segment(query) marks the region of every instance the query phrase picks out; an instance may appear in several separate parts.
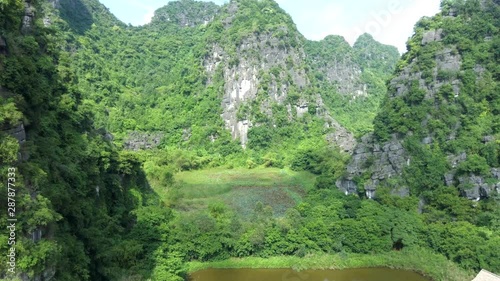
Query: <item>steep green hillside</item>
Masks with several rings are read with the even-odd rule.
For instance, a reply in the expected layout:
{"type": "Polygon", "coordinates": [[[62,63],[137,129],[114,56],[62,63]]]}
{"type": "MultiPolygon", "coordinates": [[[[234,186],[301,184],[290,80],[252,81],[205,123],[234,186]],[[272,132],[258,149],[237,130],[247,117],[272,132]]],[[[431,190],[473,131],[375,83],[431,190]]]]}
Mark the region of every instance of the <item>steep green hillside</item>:
{"type": "Polygon", "coordinates": [[[394,72],[399,53],[395,47],[384,45],[374,40],[370,34],[364,34],[358,38],[353,47],[348,44],[343,37],[330,35],[321,41],[307,41],[305,47],[316,82],[327,106],[337,120],[358,136],[373,131],[373,121],[378,111],[379,105],[387,93],[386,82],[394,72]]]}
{"type": "MultiPolygon", "coordinates": [[[[74,69],[85,98],[94,110],[96,124],[110,131],[115,137],[115,142],[132,149],[157,146],[207,150],[212,154],[226,156],[243,153],[238,144],[258,152],[257,160],[262,164],[261,157],[272,147],[273,152],[294,150],[302,140],[311,136],[325,136],[330,143],[350,152],[355,142],[349,130],[357,133],[371,131],[371,123],[378,108],[378,103],[385,92],[384,81],[394,67],[398,54],[395,48],[381,45],[368,35],[362,36],[354,48],[344,46],[354,59],[337,64],[333,56],[341,56],[343,51],[334,45],[306,41],[297,30],[291,18],[273,1],[235,1],[221,7],[211,4],[192,1],[171,2],[156,12],[151,24],[135,28],[113,23],[105,10],[93,8],[98,5],[90,0],[80,2],[96,15],[88,18],[95,21],[83,36],[68,35],[68,44],[77,51],[71,56],[76,62],[74,69]],[[315,74],[325,70],[342,73],[324,79],[315,74]],[[339,83],[345,75],[354,76],[353,81],[339,83]],[[365,121],[362,125],[355,123],[356,119],[365,121]],[[319,66],[320,60],[326,63],[324,67],[319,66]],[[363,58],[361,54],[368,55],[369,59],[363,58]],[[347,89],[336,87],[343,84],[347,89]],[[323,54],[322,49],[331,55],[323,54]]],[[[63,6],[61,14],[69,13],[63,6]]]]}
{"type": "MultiPolygon", "coordinates": [[[[139,214],[143,208],[154,208],[160,204],[155,195],[149,188],[136,156],[118,149],[110,141],[105,131],[94,129],[91,109],[82,102],[82,92],[73,84],[74,74],[69,69],[68,54],[59,50],[61,39],[57,30],[43,27],[40,11],[42,3],[36,0],[25,5],[19,1],[5,1],[0,4],[0,99],[0,199],[12,209],[2,208],[0,223],[4,230],[14,222],[6,220],[15,218],[15,229],[0,234],[1,252],[0,278],[4,280],[88,280],[115,280],[131,274],[125,270],[137,268],[137,261],[154,250],[154,246],[146,247],[139,236],[130,234],[150,231],[153,237],[159,237],[158,226],[144,229],[139,214]],[[14,261],[6,253],[16,255],[15,268],[9,262],[14,261]]],[[[161,216],[169,211],[160,209],[156,215],[161,216]]]]}
{"type": "Polygon", "coordinates": [[[408,43],[409,50],[398,64],[398,70],[388,85],[389,92],[375,121],[374,135],[364,137],[348,170],[350,180],[356,178],[355,183],[372,189],[381,183],[386,186],[401,186],[414,195],[426,194],[443,186],[456,186],[463,195],[471,199],[490,197],[498,187],[499,174],[500,100],[498,78],[498,27],[498,4],[491,1],[469,1],[463,2],[444,1],[442,13],[432,18],[424,18],[417,23],[414,35],[408,43]]]}
{"type": "Polygon", "coordinates": [[[428,224],[429,244],[451,259],[471,268],[485,267],[498,271],[497,254],[483,260],[476,247],[469,247],[469,255],[464,252],[464,245],[449,247],[443,244],[456,234],[451,230],[466,226],[471,230],[484,227],[486,237],[498,249],[498,235],[485,229],[498,230],[500,176],[500,124],[499,49],[500,8],[497,1],[471,1],[443,1],[441,13],[431,18],[423,18],[415,25],[415,33],[408,43],[408,50],[399,62],[397,71],[388,84],[388,93],[376,118],[374,133],[363,137],[347,167],[344,177],[337,181],[337,186],[346,193],[353,193],[372,198],[391,194],[420,198],[420,211],[428,224]]]}

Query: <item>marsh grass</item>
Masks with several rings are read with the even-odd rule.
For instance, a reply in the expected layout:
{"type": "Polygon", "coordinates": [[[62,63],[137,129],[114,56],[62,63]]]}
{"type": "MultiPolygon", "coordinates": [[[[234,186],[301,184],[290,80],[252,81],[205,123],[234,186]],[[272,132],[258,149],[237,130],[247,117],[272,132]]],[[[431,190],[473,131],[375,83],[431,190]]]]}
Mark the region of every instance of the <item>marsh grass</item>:
{"type": "Polygon", "coordinates": [[[222,202],[243,218],[249,218],[258,202],[271,207],[275,216],[282,216],[287,209],[292,207],[301,201],[306,192],[314,187],[315,176],[307,172],[296,172],[288,169],[268,168],[242,169],[244,168],[231,169],[217,168],[213,169],[181,172],[175,175],[176,186],[180,193],[180,199],[176,205],[179,210],[188,211],[203,209],[215,202],[222,202]]]}

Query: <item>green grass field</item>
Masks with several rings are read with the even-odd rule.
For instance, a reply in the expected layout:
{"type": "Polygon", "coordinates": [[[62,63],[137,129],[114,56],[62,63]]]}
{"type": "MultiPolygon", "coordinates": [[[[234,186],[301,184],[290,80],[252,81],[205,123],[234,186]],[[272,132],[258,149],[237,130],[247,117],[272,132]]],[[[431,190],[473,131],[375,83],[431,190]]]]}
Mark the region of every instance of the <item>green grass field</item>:
{"type": "Polygon", "coordinates": [[[175,175],[175,179],[180,198],[176,205],[179,210],[190,211],[205,208],[212,203],[223,202],[241,216],[248,217],[253,211],[258,201],[265,206],[271,206],[276,216],[283,215],[287,208],[292,207],[299,202],[309,189],[313,188],[315,176],[306,172],[295,172],[288,169],[268,168],[245,169],[241,168],[231,169],[218,168],[214,169],[181,172],[175,175]]]}

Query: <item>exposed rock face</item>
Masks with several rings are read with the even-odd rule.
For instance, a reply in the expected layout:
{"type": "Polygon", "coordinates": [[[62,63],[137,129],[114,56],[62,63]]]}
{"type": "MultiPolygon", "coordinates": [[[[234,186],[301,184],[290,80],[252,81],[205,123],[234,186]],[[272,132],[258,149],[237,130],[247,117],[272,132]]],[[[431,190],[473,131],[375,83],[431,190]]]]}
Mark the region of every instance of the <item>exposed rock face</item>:
{"type": "MultiPolygon", "coordinates": [[[[368,175],[369,179],[365,182],[363,187],[367,194],[370,198],[375,196],[376,187],[382,182],[393,177],[401,176],[403,171],[404,167],[410,165],[411,161],[410,157],[403,147],[400,140],[395,137],[392,140],[385,143],[377,143],[371,133],[362,138],[360,143],[355,147],[351,162],[347,166],[347,174],[344,178],[337,181],[337,187],[347,194],[358,192],[358,187],[355,178],[368,175]]],[[[409,195],[408,188],[400,187],[395,192],[401,195],[409,195]]]]}
{"type": "Polygon", "coordinates": [[[128,138],[124,142],[124,148],[129,150],[133,150],[135,151],[143,149],[149,149],[157,147],[160,143],[165,133],[159,132],[154,133],[136,132],[134,131],[129,134],[128,138]]]}
{"type": "Polygon", "coordinates": [[[423,72],[414,72],[416,65],[416,61],[414,61],[408,66],[396,77],[391,80],[389,86],[389,93],[391,97],[398,97],[408,95],[414,81],[418,83],[419,88],[426,91],[425,99],[433,99],[443,85],[449,83],[452,85],[455,96],[459,95],[460,86],[459,88],[460,81],[456,79],[454,75],[457,74],[461,66],[461,57],[455,49],[448,48],[436,52],[436,65],[433,70],[433,78],[429,84],[423,77],[423,72]],[[439,77],[439,72],[445,72],[450,75],[447,77],[439,77]]]}
{"type": "Polygon", "coordinates": [[[51,3],[52,7],[56,9],[57,9],[61,8],[60,1],[61,0],[50,0],[47,2],[51,3]]]}
{"type": "MultiPolygon", "coordinates": [[[[251,127],[258,124],[246,116],[242,120],[237,111],[244,105],[256,100],[258,95],[264,95],[260,107],[261,112],[267,115],[272,116],[271,104],[276,104],[287,107],[291,119],[294,115],[291,108],[295,108],[295,117],[299,118],[309,111],[311,107],[316,109],[316,114],[321,115],[325,120],[325,127],[334,128],[335,132],[329,135],[326,139],[336,144],[344,150],[350,153],[356,142],[354,136],[327,114],[322,100],[319,94],[314,101],[304,97],[298,99],[295,104],[287,104],[287,96],[292,85],[300,90],[310,85],[309,80],[305,71],[296,67],[303,62],[305,56],[302,48],[282,48],[278,39],[272,34],[263,34],[257,35],[253,34],[243,40],[242,44],[236,48],[237,64],[233,66],[231,62],[234,58],[228,56],[227,52],[217,45],[213,45],[211,55],[205,59],[204,64],[206,70],[211,77],[222,62],[223,74],[225,82],[224,95],[222,103],[223,111],[222,117],[227,127],[231,132],[234,139],[240,139],[244,147],[248,140],[247,132],[251,127]],[[263,81],[262,72],[269,74],[270,81],[263,81]],[[292,67],[288,67],[286,62],[291,62],[292,67]],[[266,86],[266,91],[262,90],[266,86]]],[[[285,28],[281,32],[288,32],[285,28]]]]}
{"type": "Polygon", "coordinates": [[[485,144],[494,142],[495,141],[495,137],[493,136],[485,136],[483,139],[483,141],[485,144]]]}
{"type": "Polygon", "coordinates": [[[459,164],[467,160],[467,153],[462,153],[459,155],[452,155],[448,156],[448,161],[452,169],[444,177],[444,184],[447,186],[458,186],[459,189],[462,196],[472,200],[479,200],[482,198],[489,198],[492,194],[500,191],[500,168],[491,168],[491,174],[487,176],[481,176],[472,174],[470,175],[457,175],[457,168],[459,164]]]}
{"type": "MultiPolygon", "coordinates": [[[[390,142],[382,143],[375,143],[372,135],[366,135],[354,150],[353,158],[347,167],[347,176],[337,182],[337,186],[342,190],[351,193],[358,188],[353,180],[356,177],[361,177],[364,173],[369,173],[369,180],[365,182],[363,187],[373,198],[377,186],[391,178],[401,176],[405,166],[411,165],[411,158],[402,146],[403,139],[397,139],[395,134],[390,142]]],[[[438,73],[445,70],[449,73],[458,73],[461,66],[461,58],[456,51],[450,48],[447,48],[436,52],[436,65],[433,70],[434,79],[430,83],[423,78],[423,73],[412,71],[415,67],[416,61],[414,61],[404,68],[401,73],[389,82],[389,97],[394,98],[409,95],[413,84],[416,83],[420,89],[425,90],[425,99],[434,99],[442,86],[448,83],[452,85],[456,97],[460,93],[459,81],[452,75],[439,81],[438,77],[438,73]]],[[[432,131],[429,134],[422,139],[422,144],[432,144],[434,140],[432,131]]],[[[405,187],[400,187],[393,193],[405,196],[409,194],[409,189],[405,187]]],[[[441,36],[442,31],[433,31],[425,36],[436,38],[441,36]]],[[[454,139],[456,132],[459,128],[461,124],[457,124],[447,139],[454,139]]],[[[430,116],[421,122],[423,127],[427,126],[427,120],[430,116]]],[[[453,182],[454,174],[448,177],[448,182],[453,182]]],[[[464,161],[458,156],[452,162],[464,161]]]]}
{"type": "Polygon", "coordinates": [[[352,155],[354,149],[357,145],[357,141],[352,133],[345,128],[340,125],[336,120],[329,115],[328,111],[324,110],[324,104],[322,99],[319,94],[316,99],[316,114],[322,117],[325,121],[325,127],[329,128],[333,128],[333,132],[327,135],[326,138],[329,143],[338,146],[342,151],[352,155]]]}
{"type": "Polygon", "coordinates": [[[203,24],[206,24],[213,20],[216,15],[219,11],[220,7],[211,2],[199,2],[191,0],[183,0],[168,3],[166,6],[157,10],[152,20],[152,23],[165,22],[171,22],[177,24],[182,27],[192,27],[203,24]]]}
{"type": "Polygon", "coordinates": [[[474,200],[479,200],[482,198],[489,197],[493,191],[497,188],[497,184],[490,185],[486,183],[484,178],[479,176],[473,175],[468,176],[464,176],[458,178],[460,184],[459,185],[460,190],[463,196],[469,199],[474,200]]]}
{"type": "Polygon", "coordinates": [[[437,29],[439,30],[431,30],[424,33],[422,41],[422,46],[431,42],[438,41],[438,42],[442,40],[442,36],[443,30],[441,29],[437,29]]]}
{"type": "Polygon", "coordinates": [[[462,163],[463,162],[467,159],[467,153],[464,152],[458,155],[449,155],[447,158],[447,160],[450,165],[453,169],[457,168],[458,164],[462,163]]]}
{"type": "MultiPolygon", "coordinates": [[[[460,86],[461,82],[455,77],[460,71],[462,63],[462,59],[457,50],[452,47],[447,47],[442,50],[436,52],[435,60],[436,64],[433,70],[433,78],[430,83],[422,77],[422,72],[412,72],[411,70],[414,66],[415,61],[405,68],[401,75],[395,78],[390,82],[390,86],[393,90],[393,97],[404,96],[409,94],[411,81],[418,81],[419,88],[425,90],[425,99],[434,99],[443,85],[451,84],[455,100],[460,94],[460,86]],[[444,77],[440,77],[440,73],[448,74],[444,77]]],[[[452,170],[443,176],[443,184],[450,186],[458,186],[461,192],[462,196],[472,200],[479,200],[480,198],[489,197],[497,188],[497,184],[486,184],[486,178],[477,175],[461,176],[456,176],[458,165],[467,159],[467,154],[464,152],[458,155],[448,155],[448,161],[452,170]]],[[[441,40],[442,30],[433,30],[424,34],[424,38],[422,44],[441,40]]],[[[452,129],[446,140],[454,140],[461,125],[458,121],[452,129]]],[[[431,145],[434,141],[433,135],[435,132],[430,130],[429,135],[423,138],[422,143],[431,145]]],[[[484,69],[481,65],[476,65],[475,72],[480,76],[484,69]]],[[[487,143],[495,140],[493,136],[485,136],[482,142],[487,143]]],[[[423,127],[427,127],[429,116],[421,122],[423,127]]]]}
{"type": "Polygon", "coordinates": [[[17,139],[20,144],[24,144],[26,141],[26,134],[25,129],[23,123],[19,123],[18,125],[5,131],[4,132],[8,134],[17,139]]]}
{"type": "Polygon", "coordinates": [[[455,49],[449,48],[445,48],[445,49],[436,53],[436,56],[437,70],[448,71],[456,72],[460,70],[461,64],[461,58],[457,51],[455,49]]]}
{"type": "Polygon", "coordinates": [[[326,66],[320,68],[321,71],[326,74],[327,80],[333,83],[336,83],[339,93],[346,95],[350,95],[354,97],[354,98],[368,95],[367,89],[367,85],[361,82],[361,76],[362,72],[360,67],[350,58],[346,57],[338,60],[328,61],[326,66]]]}
{"type": "Polygon", "coordinates": [[[308,102],[304,100],[300,100],[296,105],[295,107],[296,111],[297,117],[302,117],[306,113],[309,111],[309,104],[308,102]]]}
{"type": "Polygon", "coordinates": [[[354,51],[344,38],[340,36],[334,36],[330,35],[321,41],[317,42],[309,42],[307,53],[315,69],[322,73],[327,81],[336,85],[337,89],[340,94],[347,95],[355,97],[367,95],[367,85],[361,82],[361,77],[362,71],[361,67],[355,60],[356,55],[354,51]]]}
{"type": "Polygon", "coordinates": [[[29,0],[28,0],[24,2],[25,8],[24,15],[22,23],[22,30],[23,32],[27,32],[31,31],[35,14],[35,8],[31,5],[31,1],[29,0]]]}
{"type": "Polygon", "coordinates": [[[29,154],[28,152],[23,145],[26,143],[26,132],[24,126],[22,122],[17,125],[12,127],[6,128],[3,130],[1,132],[11,136],[17,140],[20,146],[20,150],[17,157],[18,161],[27,161],[29,158],[29,154]]]}
{"type": "MultiPolygon", "coordinates": [[[[238,111],[243,105],[248,104],[256,100],[258,95],[261,95],[260,111],[268,116],[272,115],[271,105],[276,104],[286,107],[285,103],[289,89],[291,85],[301,89],[309,85],[309,80],[304,70],[296,67],[301,64],[305,57],[304,51],[299,47],[285,47],[277,36],[278,33],[290,34],[289,30],[284,26],[278,30],[257,34],[250,34],[242,40],[235,50],[225,49],[219,45],[213,45],[209,54],[205,59],[203,64],[209,76],[209,83],[218,67],[222,68],[223,76],[225,83],[222,104],[223,112],[222,117],[227,127],[231,132],[234,139],[240,139],[244,147],[248,139],[247,134],[250,127],[260,125],[253,120],[251,116],[238,116],[238,111]],[[235,55],[229,54],[235,51],[235,55]]],[[[296,115],[300,116],[308,111],[309,101],[302,99],[292,106],[296,108],[296,115]]],[[[237,13],[238,9],[236,2],[229,5],[228,12],[237,13]]],[[[226,28],[230,28],[233,14],[224,20],[226,28]]]]}
{"type": "Polygon", "coordinates": [[[326,138],[329,143],[338,146],[344,153],[352,154],[353,150],[356,146],[357,142],[353,134],[343,127],[336,121],[330,117],[330,122],[324,124],[329,128],[334,128],[334,132],[327,135],[326,138]]]}
{"type": "Polygon", "coordinates": [[[319,41],[309,41],[306,45],[306,52],[312,67],[324,81],[329,82],[336,87],[338,93],[355,99],[359,97],[366,97],[376,91],[375,82],[372,76],[376,72],[379,79],[385,80],[385,76],[389,77],[393,72],[395,64],[400,55],[395,47],[384,45],[374,40],[372,36],[368,34],[362,34],[356,41],[352,48],[349,44],[343,37],[339,36],[330,35],[319,41]]]}

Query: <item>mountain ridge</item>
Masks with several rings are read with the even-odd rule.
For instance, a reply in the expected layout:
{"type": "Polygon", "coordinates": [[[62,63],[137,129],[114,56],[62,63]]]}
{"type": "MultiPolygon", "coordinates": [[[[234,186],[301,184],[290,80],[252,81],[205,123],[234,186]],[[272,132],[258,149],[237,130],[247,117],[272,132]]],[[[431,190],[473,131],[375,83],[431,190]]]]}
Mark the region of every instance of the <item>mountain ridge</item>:
{"type": "MultiPolygon", "coordinates": [[[[343,75],[331,78],[324,83],[311,76],[313,71],[321,72],[321,69],[311,70],[307,67],[310,56],[303,48],[310,42],[299,33],[290,17],[273,1],[234,1],[219,8],[214,4],[192,1],[172,2],[157,10],[158,17],[149,24],[129,30],[140,30],[143,34],[151,30],[160,34],[175,32],[179,26],[187,33],[202,40],[192,41],[198,53],[187,54],[186,61],[192,61],[194,68],[184,70],[193,73],[193,79],[197,79],[200,65],[198,60],[202,60],[201,65],[206,69],[207,81],[211,82],[218,66],[226,65],[223,74],[225,96],[221,97],[222,118],[233,139],[237,139],[244,148],[249,140],[248,134],[252,129],[267,123],[271,128],[276,125],[272,108],[287,116],[286,124],[293,125],[305,112],[320,117],[320,112],[331,133],[323,132],[331,142],[342,147],[346,151],[351,151],[355,141],[354,136],[348,131],[356,128],[344,129],[345,123],[355,124],[352,119],[340,124],[330,112],[332,107],[341,108],[350,103],[348,96],[361,94],[365,98],[373,92],[377,93],[375,98],[368,98],[368,112],[360,119],[366,119],[367,127],[373,111],[381,97],[383,91],[381,79],[375,79],[369,71],[363,72],[359,66],[343,75]],[[328,97],[312,93],[315,85],[331,89],[328,97]],[[330,102],[335,92],[342,92],[346,97],[341,105],[330,102]],[[176,12],[185,22],[181,24],[178,20],[168,21],[165,15],[161,21],[159,14],[168,14],[174,18],[176,12]],[[351,73],[357,77],[350,83],[339,82],[351,73]],[[259,101],[255,102],[258,92],[264,90],[269,91],[269,97],[261,96],[259,101]],[[357,90],[350,88],[343,92],[340,85],[357,84],[357,90]],[[205,17],[198,13],[210,15],[201,22],[195,20],[205,17]],[[198,23],[191,25],[185,23],[190,21],[198,23]],[[187,9],[189,16],[181,11],[187,9]],[[235,80],[237,72],[239,77],[235,80]]],[[[152,128],[144,130],[132,125],[130,129],[146,132],[150,130],[166,131],[165,126],[147,125],[140,118],[128,123],[144,124],[139,127],[152,128]]],[[[205,129],[206,139],[216,140],[222,133],[210,133],[205,129]]],[[[182,135],[184,139],[191,134],[189,126],[184,126],[182,135]]],[[[398,54],[393,50],[386,53],[395,59],[398,54]]],[[[180,56],[176,56],[173,66],[181,61],[180,56]]],[[[195,91],[204,92],[200,83],[195,91]]],[[[347,120],[349,116],[344,110],[341,114],[347,120]]],[[[164,85],[158,84],[155,89],[165,89],[164,85]]],[[[376,71],[389,73],[392,68],[376,71]]],[[[196,126],[204,127],[210,130],[207,125],[201,123],[196,126]]],[[[94,32],[109,32],[97,28],[94,32]]],[[[123,85],[129,88],[137,87],[133,85],[123,85]]],[[[337,68],[349,68],[345,64],[337,68]]],[[[188,89],[191,85],[179,86],[188,89]]],[[[88,42],[94,46],[98,42],[88,42]]],[[[180,37],[178,42],[186,41],[180,37]]],[[[377,47],[383,45],[373,42],[377,47]]],[[[121,120],[127,116],[116,117],[121,120]]],[[[138,93],[145,91],[137,88],[138,93]]],[[[89,52],[87,56],[96,56],[89,52]]],[[[153,78],[160,82],[162,78],[153,78]]],[[[114,129],[110,129],[112,133],[117,133],[114,129]]],[[[103,91],[97,88],[92,91],[103,91]]],[[[139,53],[135,56],[145,56],[139,53]]],[[[119,62],[113,68],[123,63],[119,62]]],[[[164,69],[167,73],[172,70],[164,69]]],[[[89,85],[84,88],[94,87],[89,85]]]]}

